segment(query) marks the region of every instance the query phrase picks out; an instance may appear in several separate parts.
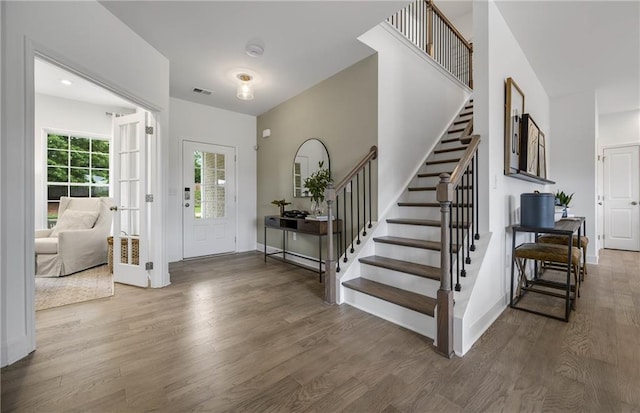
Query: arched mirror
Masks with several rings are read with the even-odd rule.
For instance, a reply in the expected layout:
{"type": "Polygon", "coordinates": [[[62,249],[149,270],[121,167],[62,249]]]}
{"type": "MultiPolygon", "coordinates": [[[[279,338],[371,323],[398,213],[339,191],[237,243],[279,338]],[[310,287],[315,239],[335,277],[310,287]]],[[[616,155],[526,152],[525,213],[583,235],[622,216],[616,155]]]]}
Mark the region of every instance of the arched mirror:
{"type": "Polygon", "coordinates": [[[330,163],[328,151],[323,143],[317,139],[313,138],[305,141],[299,148],[294,159],[293,168],[293,195],[295,198],[310,197],[311,195],[308,190],[304,186],[305,179],[318,170],[320,163],[326,168],[330,170],[330,163]]]}

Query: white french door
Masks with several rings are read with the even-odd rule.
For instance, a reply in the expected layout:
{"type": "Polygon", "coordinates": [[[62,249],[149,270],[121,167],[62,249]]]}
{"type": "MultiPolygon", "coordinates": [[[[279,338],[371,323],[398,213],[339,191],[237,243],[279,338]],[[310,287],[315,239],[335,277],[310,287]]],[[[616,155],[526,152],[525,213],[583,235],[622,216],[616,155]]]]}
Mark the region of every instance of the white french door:
{"type": "Polygon", "coordinates": [[[113,261],[114,281],[121,283],[143,287],[147,287],[149,283],[149,275],[146,269],[148,245],[147,205],[145,198],[147,187],[147,137],[145,129],[150,114],[143,112],[118,117],[114,119],[113,162],[114,169],[113,174],[115,207],[113,232],[114,236],[113,261]]]}
{"type": "Polygon", "coordinates": [[[183,221],[183,258],[189,258],[231,252],[236,250],[235,161],[235,148],[231,147],[187,141],[183,141],[183,188],[182,199],[183,221]]]}
{"type": "Polygon", "coordinates": [[[627,147],[604,148],[604,248],[640,251],[640,146],[625,146],[627,147]]]}

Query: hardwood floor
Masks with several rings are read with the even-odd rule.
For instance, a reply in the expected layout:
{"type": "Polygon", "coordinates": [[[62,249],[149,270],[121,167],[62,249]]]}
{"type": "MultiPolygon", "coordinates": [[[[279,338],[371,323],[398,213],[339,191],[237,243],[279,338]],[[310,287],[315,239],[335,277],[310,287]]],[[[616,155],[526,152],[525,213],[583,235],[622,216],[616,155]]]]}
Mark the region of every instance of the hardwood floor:
{"type": "Polygon", "coordinates": [[[271,260],[265,264],[257,252],[172,264],[172,284],[169,288],[144,290],[117,284],[115,297],[37,312],[37,352],[2,370],[2,411],[79,412],[127,411],[348,412],[482,412],[559,411],[640,412],[640,253],[603,251],[600,266],[590,266],[576,310],[568,324],[508,308],[464,358],[445,359],[435,353],[430,340],[346,305],[332,307],[322,303],[322,288],[313,272],[271,260]]]}

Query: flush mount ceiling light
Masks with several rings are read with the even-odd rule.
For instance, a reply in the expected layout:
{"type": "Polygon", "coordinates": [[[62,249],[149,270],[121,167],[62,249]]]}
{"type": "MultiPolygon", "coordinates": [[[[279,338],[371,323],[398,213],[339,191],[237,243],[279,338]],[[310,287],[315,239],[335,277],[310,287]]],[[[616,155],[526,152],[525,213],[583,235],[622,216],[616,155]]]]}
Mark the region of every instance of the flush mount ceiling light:
{"type": "Polygon", "coordinates": [[[237,88],[237,97],[242,100],[252,100],[254,97],[253,88],[250,82],[253,78],[252,76],[246,73],[240,73],[236,76],[240,81],[237,88]]]}
{"type": "Polygon", "coordinates": [[[65,79],[61,79],[60,82],[62,84],[66,86],[68,86],[72,85],[72,82],[69,80],[65,79]]]}

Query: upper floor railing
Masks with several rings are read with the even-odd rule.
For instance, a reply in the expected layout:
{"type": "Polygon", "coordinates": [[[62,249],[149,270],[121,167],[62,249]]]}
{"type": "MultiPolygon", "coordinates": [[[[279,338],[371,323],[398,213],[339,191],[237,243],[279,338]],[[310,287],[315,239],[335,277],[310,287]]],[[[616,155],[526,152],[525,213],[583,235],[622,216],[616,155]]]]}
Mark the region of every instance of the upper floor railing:
{"type": "Polygon", "coordinates": [[[409,40],[426,53],[468,87],[473,88],[473,74],[472,59],[473,47],[437,7],[432,0],[418,0],[388,18],[388,22],[409,40]]]}

